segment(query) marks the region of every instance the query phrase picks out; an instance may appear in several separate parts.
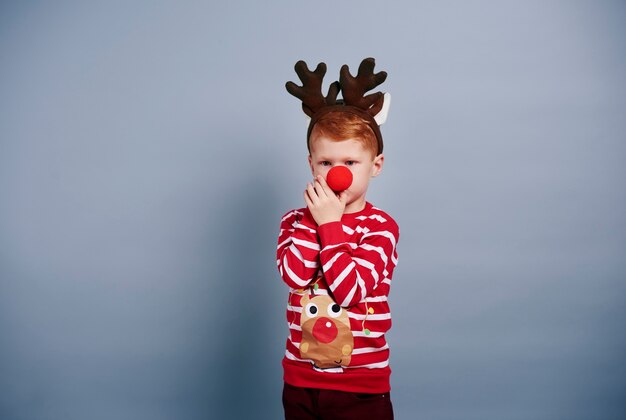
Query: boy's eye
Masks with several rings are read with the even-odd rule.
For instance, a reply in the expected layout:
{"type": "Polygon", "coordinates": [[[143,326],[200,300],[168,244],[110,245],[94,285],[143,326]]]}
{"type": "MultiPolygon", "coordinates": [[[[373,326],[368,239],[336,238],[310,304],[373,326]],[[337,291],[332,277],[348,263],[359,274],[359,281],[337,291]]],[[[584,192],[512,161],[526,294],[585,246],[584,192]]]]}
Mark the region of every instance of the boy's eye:
{"type": "Polygon", "coordinates": [[[320,163],[322,164],[320,165],[325,166],[329,166],[332,164],[328,161],[324,161],[320,163]]]}
{"type": "Polygon", "coordinates": [[[346,164],[347,166],[351,166],[355,164],[357,162],[353,161],[347,161],[346,164]]]}

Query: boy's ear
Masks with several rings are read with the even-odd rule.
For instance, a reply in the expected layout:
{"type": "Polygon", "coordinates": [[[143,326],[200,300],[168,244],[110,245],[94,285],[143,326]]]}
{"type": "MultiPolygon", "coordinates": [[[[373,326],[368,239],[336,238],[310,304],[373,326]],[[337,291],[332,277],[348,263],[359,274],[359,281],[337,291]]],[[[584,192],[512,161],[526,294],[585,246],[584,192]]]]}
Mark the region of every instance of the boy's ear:
{"type": "Polygon", "coordinates": [[[311,171],[312,175],[314,171],[312,162],[312,158],[310,154],[308,156],[308,161],[311,171]]]}
{"type": "Polygon", "coordinates": [[[381,172],[383,167],[384,161],[384,154],[382,153],[377,156],[374,159],[372,170],[372,175],[370,176],[374,177],[378,176],[381,172]]]}

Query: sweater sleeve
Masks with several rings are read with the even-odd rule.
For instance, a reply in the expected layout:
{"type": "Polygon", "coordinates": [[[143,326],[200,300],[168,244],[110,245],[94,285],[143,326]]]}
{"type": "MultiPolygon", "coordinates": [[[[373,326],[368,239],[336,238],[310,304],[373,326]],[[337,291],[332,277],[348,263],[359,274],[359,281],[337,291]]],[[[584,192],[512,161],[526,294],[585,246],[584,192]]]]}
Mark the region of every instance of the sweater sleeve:
{"type": "Polygon", "coordinates": [[[282,217],[277,249],[277,266],[282,279],[290,287],[294,289],[307,287],[315,277],[319,269],[319,256],[320,248],[316,224],[307,208],[300,210],[293,210],[282,217]]]}
{"type": "Polygon", "coordinates": [[[324,224],[318,227],[318,231],[321,243],[320,261],[325,278],[336,301],[343,307],[349,307],[355,305],[369,296],[377,285],[386,279],[389,274],[387,270],[388,267],[395,267],[397,260],[396,246],[399,235],[398,225],[392,220],[387,220],[368,228],[358,244],[349,244],[341,222],[333,222],[324,224]]]}

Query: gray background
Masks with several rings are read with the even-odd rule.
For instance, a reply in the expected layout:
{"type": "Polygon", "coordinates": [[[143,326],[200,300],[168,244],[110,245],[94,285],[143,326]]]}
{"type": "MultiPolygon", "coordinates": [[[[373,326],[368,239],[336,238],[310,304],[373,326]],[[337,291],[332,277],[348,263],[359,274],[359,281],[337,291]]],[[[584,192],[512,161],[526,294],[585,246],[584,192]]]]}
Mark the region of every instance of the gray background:
{"type": "Polygon", "coordinates": [[[432,1],[377,2],[363,1],[191,2],[1,2],[0,11],[0,419],[280,419],[281,361],[287,330],[283,315],[288,291],[276,275],[274,250],[280,215],[303,204],[301,193],[309,177],[304,139],[306,123],[297,101],[284,91],[284,82],[296,79],[293,63],[326,61],[333,81],[344,62],[355,68],[363,57],[373,56],[390,77],[384,86],[394,96],[389,121],[383,128],[387,148],[384,174],[372,182],[368,199],[393,214],[401,226],[400,259],[392,290],[392,393],[398,419],[623,419],[626,411],[626,198],[624,161],[626,156],[626,4],[621,1],[432,1]]]}

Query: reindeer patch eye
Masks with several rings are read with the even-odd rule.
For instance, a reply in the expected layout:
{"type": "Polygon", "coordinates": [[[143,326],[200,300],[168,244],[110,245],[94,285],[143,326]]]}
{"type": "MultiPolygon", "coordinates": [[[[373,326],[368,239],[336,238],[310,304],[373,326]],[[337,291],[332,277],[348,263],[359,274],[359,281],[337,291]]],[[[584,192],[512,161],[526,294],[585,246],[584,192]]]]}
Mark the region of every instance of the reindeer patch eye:
{"type": "Polygon", "coordinates": [[[316,304],[312,303],[308,303],[305,308],[305,312],[308,317],[316,317],[318,312],[318,308],[316,304]]]}
{"type": "Polygon", "coordinates": [[[342,312],[342,309],[338,304],[334,303],[330,303],[328,307],[328,315],[333,318],[336,318],[340,316],[342,312]]]}

